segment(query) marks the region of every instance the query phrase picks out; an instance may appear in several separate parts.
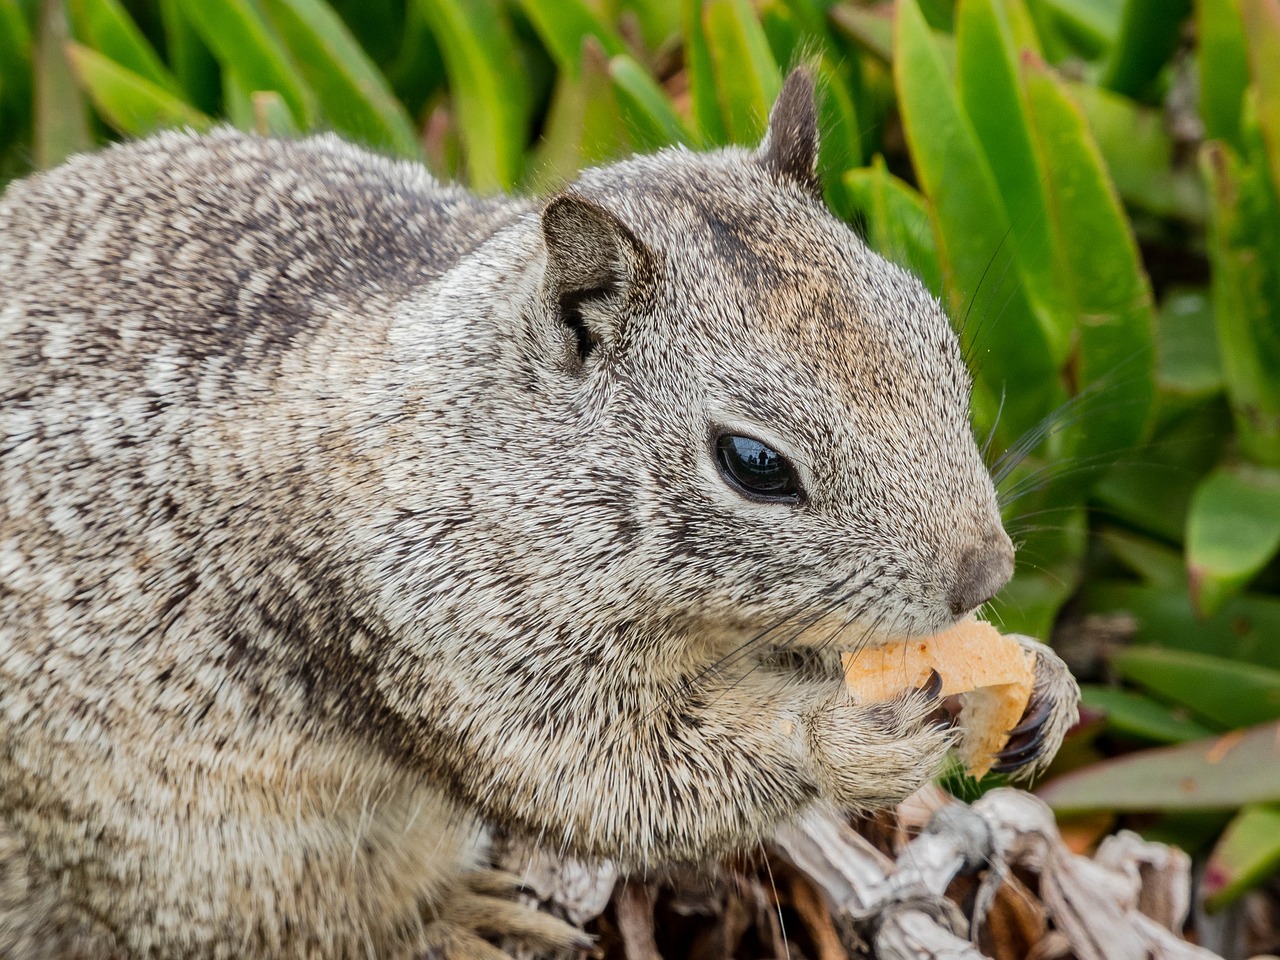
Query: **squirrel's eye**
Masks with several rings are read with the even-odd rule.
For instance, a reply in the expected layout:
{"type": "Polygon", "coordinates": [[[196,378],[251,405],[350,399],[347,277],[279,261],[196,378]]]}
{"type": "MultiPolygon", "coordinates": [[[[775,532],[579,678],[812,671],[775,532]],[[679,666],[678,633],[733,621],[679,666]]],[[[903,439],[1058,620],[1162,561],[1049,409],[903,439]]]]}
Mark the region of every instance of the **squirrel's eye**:
{"type": "Polygon", "coordinates": [[[754,499],[787,502],[797,502],[800,498],[800,487],[794,470],[786,458],[759,441],[744,436],[725,434],[716,439],[716,455],[721,472],[730,485],[754,499]]]}

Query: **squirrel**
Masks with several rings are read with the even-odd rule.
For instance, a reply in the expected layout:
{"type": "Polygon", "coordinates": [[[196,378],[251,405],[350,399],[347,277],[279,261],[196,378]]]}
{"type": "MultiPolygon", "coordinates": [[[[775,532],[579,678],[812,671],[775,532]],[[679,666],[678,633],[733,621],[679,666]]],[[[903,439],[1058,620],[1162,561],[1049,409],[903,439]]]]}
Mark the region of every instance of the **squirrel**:
{"type": "MultiPolygon", "coordinates": [[[[838,652],[940,631],[984,603],[1010,578],[1014,553],[968,419],[969,373],[942,307],[910,274],[875,255],[822,202],[814,82],[803,68],[788,75],[758,148],[667,149],[587,171],[550,201],[478,196],[329,135],[281,141],[232,131],[170,132],[85,155],[9,186],[0,208],[0,958],[500,958],[499,936],[545,951],[588,942],[580,931],[512,899],[516,881],[485,861],[491,823],[581,857],[611,858],[627,870],[701,861],[751,846],[815,803],[867,811],[896,802],[938,774],[957,731],[938,721],[939,691],[930,685],[875,707],[850,702],[842,687],[838,652]]],[[[1077,714],[1075,681],[1048,648],[1026,639],[1039,655],[1036,691],[1001,766],[1023,774],[1043,767],[1077,714]]]]}

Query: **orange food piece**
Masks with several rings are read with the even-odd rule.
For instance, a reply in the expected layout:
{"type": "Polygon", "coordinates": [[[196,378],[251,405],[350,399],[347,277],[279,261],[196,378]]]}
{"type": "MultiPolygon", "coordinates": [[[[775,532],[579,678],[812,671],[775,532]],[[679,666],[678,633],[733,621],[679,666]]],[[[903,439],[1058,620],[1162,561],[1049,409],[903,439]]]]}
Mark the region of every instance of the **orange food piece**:
{"type": "Polygon", "coordinates": [[[965,694],[959,722],[963,735],[956,751],[970,774],[978,778],[986,773],[1024,713],[1035,684],[1035,655],[1013,638],[1005,636],[988,623],[970,619],[930,637],[842,655],[847,689],[859,702],[874,703],[892,699],[904,691],[925,685],[932,669],[942,677],[942,696],[965,694]]]}

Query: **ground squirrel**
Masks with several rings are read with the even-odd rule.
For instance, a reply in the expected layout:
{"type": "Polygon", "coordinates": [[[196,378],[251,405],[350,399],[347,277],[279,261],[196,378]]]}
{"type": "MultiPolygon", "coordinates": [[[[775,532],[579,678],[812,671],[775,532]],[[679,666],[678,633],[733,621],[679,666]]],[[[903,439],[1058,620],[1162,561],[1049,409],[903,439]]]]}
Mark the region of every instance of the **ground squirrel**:
{"type": "MultiPolygon", "coordinates": [[[[509,934],[543,946],[573,941],[569,928],[508,901],[508,879],[486,870],[483,824],[490,821],[583,856],[611,856],[626,868],[706,858],[751,844],[814,802],[869,809],[898,800],[937,773],[950,740],[927,688],[880,707],[854,707],[841,691],[837,649],[937,631],[988,599],[1010,576],[1013,552],[967,418],[969,377],[942,309],[914,278],[871,253],[820,201],[813,85],[800,71],[788,79],[758,150],[664,151],[589,171],[551,201],[477,197],[328,135],[286,142],[232,132],[170,133],[85,156],[11,186],[0,203],[0,950],[6,958],[381,958],[498,956],[482,937],[509,934]]],[[[1059,661],[1043,649],[1034,711],[1004,765],[1035,767],[1055,749],[1075,710],[1075,688],[1059,661]]]]}

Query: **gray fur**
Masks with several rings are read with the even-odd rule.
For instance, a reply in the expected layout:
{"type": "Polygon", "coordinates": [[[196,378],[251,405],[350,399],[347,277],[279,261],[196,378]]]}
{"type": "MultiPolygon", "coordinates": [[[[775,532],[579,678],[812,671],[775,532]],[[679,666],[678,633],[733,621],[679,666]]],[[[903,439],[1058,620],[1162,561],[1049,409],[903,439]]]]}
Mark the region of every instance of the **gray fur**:
{"type": "MultiPolygon", "coordinates": [[[[294,142],[171,133],[84,157],[11,186],[0,209],[0,957],[411,957],[433,946],[454,957],[490,956],[477,934],[511,932],[543,946],[571,941],[567,927],[511,905],[506,880],[483,871],[483,820],[499,822],[579,854],[610,856],[630,867],[703,859],[752,844],[814,801],[870,810],[903,797],[938,772],[950,735],[925,723],[935,704],[916,693],[880,709],[852,705],[842,693],[836,651],[939,630],[956,618],[947,602],[977,544],[1008,544],[967,419],[968,377],[946,318],[916,280],[872,254],[789,171],[814,148],[777,141],[806,124],[775,119],[765,153],[668,151],[588,172],[545,214],[533,201],[475,198],[328,136],[294,142]],[[719,478],[711,445],[716,428],[757,436],[797,464],[808,496],[799,506],[749,502],[719,478]]],[[[1061,700],[1042,758],[1052,754],[1074,710],[1073,687],[1047,652],[1043,689],[1061,700]]]]}

